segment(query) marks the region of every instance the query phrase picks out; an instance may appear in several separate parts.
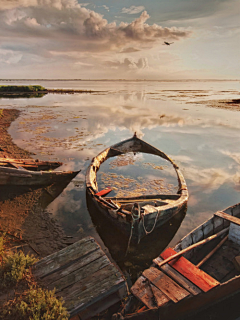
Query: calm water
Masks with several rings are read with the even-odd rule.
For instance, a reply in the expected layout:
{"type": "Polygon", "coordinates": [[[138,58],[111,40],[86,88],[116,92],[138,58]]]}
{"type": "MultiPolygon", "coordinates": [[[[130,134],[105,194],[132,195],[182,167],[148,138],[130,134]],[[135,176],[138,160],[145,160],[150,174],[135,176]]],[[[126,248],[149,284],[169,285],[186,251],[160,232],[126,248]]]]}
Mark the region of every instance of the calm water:
{"type": "MultiPolygon", "coordinates": [[[[112,256],[122,268],[132,273],[133,265],[136,272],[147,265],[169,243],[173,245],[188,232],[208,218],[215,212],[240,201],[240,112],[231,110],[211,108],[197,102],[218,99],[239,99],[240,87],[239,81],[192,81],[170,82],[78,81],[38,81],[34,83],[50,88],[69,88],[95,90],[100,91],[95,93],[67,95],[50,94],[40,98],[0,99],[0,108],[16,108],[22,111],[21,116],[10,126],[10,132],[15,142],[20,146],[36,154],[36,158],[57,160],[65,162],[61,169],[81,170],[80,174],[69,185],[58,198],[51,203],[48,208],[60,221],[67,234],[77,236],[79,239],[91,234],[103,245],[107,246],[112,256]],[[186,180],[190,195],[187,212],[184,219],[184,213],[159,230],[140,245],[138,249],[130,250],[126,256],[127,241],[109,226],[86,199],[85,188],[85,173],[91,159],[106,147],[132,136],[135,131],[143,139],[168,154],[181,168],[186,180]]],[[[101,186],[112,185],[107,175],[109,170],[118,177],[115,186],[115,193],[122,183],[119,176],[135,179],[141,185],[141,171],[144,167],[144,179],[162,178],[164,192],[174,191],[176,186],[175,174],[167,165],[152,159],[139,157],[134,165],[116,166],[109,163],[102,168],[99,177],[101,186]],[[158,170],[149,164],[163,166],[163,170],[158,170]]],[[[8,82],[0,84],[14,84],[8,82]]]]}

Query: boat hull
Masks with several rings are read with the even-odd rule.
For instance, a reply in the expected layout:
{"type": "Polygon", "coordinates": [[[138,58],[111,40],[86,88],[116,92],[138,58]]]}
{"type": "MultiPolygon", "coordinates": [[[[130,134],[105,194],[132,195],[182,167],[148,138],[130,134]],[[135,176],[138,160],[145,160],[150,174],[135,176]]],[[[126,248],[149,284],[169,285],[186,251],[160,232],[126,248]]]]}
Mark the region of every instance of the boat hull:
{"type": "Polygon", "coordinates": [[[73,179],[80,171],[75,172],[71,171],[68,172],[56,171],[47,172],[43,171],[33,171],[17,169],[12,168],[0,167],[0,186],[14,185],[17,186],[40,186],[49,185],[53,183],[57,183],[62,181],[69,180],[73,179]]]}
{"type": "MultiPolygon", "coordinates": [[[[146,231],[150,233],[152,228],[158,228],[164,224],[168,221],[174,216],[182,211],[186,210],[187,204],[187,200],[178,205],[162,210],[158,216],[158,212],[154,212],[146,218],[140,220],[135,228],[138,230],[133,230],[132,239],[132,244],[137,243],[146,236],[146,231]]],[[[132,223],[130,219],[120,213],[115,210],[108,208],[100,201],[95,197],[92,194],[88,189],[87,191],[88,195],[91,199],[97,209],[119,229],[124,235],[129,237],[132,227],[132,223]]]]}
{"type": "Polygon", "coordinates": [[[93,159],[87,171],[86,178],[86,184],[87,192],[100,211],[108,218],[113,221],[120,230],[126,234],[131,234],[131,243],[137,243],[145,236],[165,223],[175,215],[181,211],[186,209],[188,198],[188,192],[185,180],[180,170],[173,160],[164,153],[140,139],[134,135],[133,138],[118,143],[104,150],[93,159]],[[101,164],[109,158],[120,155],[125,154],[131,152],[141,152],[156,155],[170,162],[175,170],[176,172],[179,186],[177,194],[173,195],[147,195],[131,198],[115,198],[99,196],[96,173],[99,169],[101,164]],[[134,217],[134,206],[137,202],[138,209],[137,218],[134,217]]]}
{"type": "MultiPolygon", "coordinates": [[[[140,320],[149,319],[155,320],[160,319],[169,320],[202,319],[235,319],[239,314],[240,309],[239,305],[240,289],[240,275],[235,276],[231,276],[231,274],[237,274],[226,267],[227,274],[226,281],[224,280],[218,285],[215,286],[206,292],[201,292],[197,294],[188,296],[176,303],[165,304],[158,308],[149,309],[140,313],[135,313],[123,316],[122,319],[140,320]],[[227,316],[223,316],[223,312],[229,311],[227,306],[229,305],[233,308],[236,316],[231,318],[231,312],[229,312],[227,316]],[[233,305],[233,301],[235,301],[235,305],[233,305]]],[[[230,231],[232,226],[229,221],[234,219],[222,219],[223,213],[235,217],[240,217],[240,203],[220,211],[220,215],[217,213],[203,223],[181,239],[173,249],[178,252],[187,248],[198,242],[224,230],[230,233],[227,229],[230,224],[230,231]]],[[[205,249],[199,246],[194,249],[185,253],[183,256],[189,261],[200,258],[199,253],[200,251],[205,249]]],[[[240,250],[239,244],[234,243],[234,251],[238,246],[238,251],[234,254],[239,254],[240,250]]],[[[213,270],[213,260],[210,263],[210,269],[213,270]]],[[[218,270],[221,266],[217,263],[217,268],[218,270]]],[[[227,264],[228,260],[222,260],[227,264]]],[[[204,272],[204,267],[202,269],[204,272]]]]}

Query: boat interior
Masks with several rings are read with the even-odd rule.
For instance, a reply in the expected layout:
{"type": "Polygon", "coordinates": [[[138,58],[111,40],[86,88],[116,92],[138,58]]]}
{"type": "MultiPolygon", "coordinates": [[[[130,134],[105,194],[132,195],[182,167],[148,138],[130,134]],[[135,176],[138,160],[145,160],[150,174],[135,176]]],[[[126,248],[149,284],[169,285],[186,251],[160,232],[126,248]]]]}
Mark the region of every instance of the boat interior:
{"type": "Polygon", "coordinates": [[[225,282],[240,274],[240,266],[238,258],[240,262],[240,209],[238,205],[228,210],[220,211],[216,212],[213,218],[208,220],[202,225],[194,230],[189,234],[175,247],[176,251],[181,250],[192,244],[202,240],[220,231],[225,229],[226,233],[202,246],[196,248],[184,254],[184,257],[200,268],[215,279],[221,283],[225,282]]]}

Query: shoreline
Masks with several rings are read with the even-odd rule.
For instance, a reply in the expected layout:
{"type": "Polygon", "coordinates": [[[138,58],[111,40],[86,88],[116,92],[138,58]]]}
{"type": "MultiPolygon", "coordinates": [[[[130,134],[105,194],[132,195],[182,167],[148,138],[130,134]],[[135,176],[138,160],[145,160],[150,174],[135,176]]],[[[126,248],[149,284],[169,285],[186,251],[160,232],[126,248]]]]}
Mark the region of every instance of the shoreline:
{"type": "MultiPolygon", "coordinates": [[[[69,238],[65,233],[57,221],[45,208],[51,202],[60,194],[67,184],[59,186],[50,186],[43,188],[35,188],[13,187],[9,188],[5,186],[0,187],[0,201],[1,205],[0,216],[0,229],[1,233],[6,232],[15,241],[11,241],[10,246],[16,246],[16,239],[22,240],[18,243],[22,248],[24,253],[30,252],[39,258],[41,258],[61,249],[74,242],[74,240],[69,238]]],[[[21,158],[31,158],[32,153],[20,148],[13,142],[8,130],[12,122],[18,118],[20,111],[13,109],[1,109],[0,122],[0,157],[21,158]]]]}

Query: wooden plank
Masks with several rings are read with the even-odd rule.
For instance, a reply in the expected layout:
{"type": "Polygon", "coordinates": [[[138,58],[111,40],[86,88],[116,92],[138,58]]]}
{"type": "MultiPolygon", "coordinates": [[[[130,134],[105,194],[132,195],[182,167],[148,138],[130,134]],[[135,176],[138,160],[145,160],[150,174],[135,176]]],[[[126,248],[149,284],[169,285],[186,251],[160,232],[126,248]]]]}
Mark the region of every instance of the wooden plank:
{"type": "MultiPolygon", "coordinates": [[[[130,290],[134,296],[138,298],[141,301],[150,309],[154,308],[156,306],[153,299],[154,299],[152,290],[151,289],[149,281],[144,277],[142,276],[140,276],[131,288],[130,290]]],[[[168,301],[170,300],[167,297],[168,301]]]]}
{"type": "Polygon", "coordinates": [[[202,226],[204,237],[205,238],[209,236],[213,235],[214,230],[213,229],[213,221],[214,220],[210,219],[206,221],[202,226]]]}
{"type": "Polygon", "coordinates": [[[151,267],[143,272],[143,276],[145,277],[161,291],[170,299],[175,303],[185,298],[190,295],[190,293],[184,289],[175,282],[161,271],[153,267],[151,267]]]}
{"type": "Polygon", "coordinates": [[[226,220],[227,220],[239,226],[240,226],[240,219],[236,217],[232,216],[221,211],[218,211],[214,213],[214,215],[226,220]]]}
{"type": "MultiPolygon", "coordinates": [[[[192,282],[202,290],[206,292],[216,286],[219,285],[219,282],[213,278],[203,271],[198,268],[189,261],[183,257],[181,257],[168,263],[185,277],[192,282]]],[[[176,253],[172,248],[167,248],[160,256],[164,259],[166,259],[176,253]]]]}
{"type": "Polygon", "coordinates": [[[154,296],[154,301],[155,299],[158,308],[163,306],[170,302],[170,299],[161,291],[156,287],[154,285],[150,284],[150,286],[154,296]]]}
{"type": "Polygon", "coordinates": [[[231,222],[230,224],[229,235],[229,240],[230,240],[235,243],[235,244],[240,245],[240,226],[237,224],[235,224],[231,222]]]}
{"type": "Polygon", "coordinates": [[[65,306],[69,311],[71,316],[76,314],[96,302],[116,292],[121,288],[125,288],[125,281],[119,272],[113,264],[111,264],[86,278],[75,283],[71,286],[61,291],[60,296],[62,296],[65,302],[65,306]]]}
{"type": "Polygon", "coordinates": [[[99,245],[95,242],[94,238],[90,237],[86,237],[70,246],[61,250],[42,259],[36,263],[33,267],[33,272],[36,277],[42,277],[53,272],[54,272],[62,267],[67,263],[73,262],[74,260],[84,258],[88,254],[96,250],[100,249],[99,245]]]}
{"type": "Polygon", "coordinates": [[[50,284],[71,273],[87,265],[89,265],[93,262],[98,261],[96,260],[102,257],[103,257],[108,260],[110,265],[110,261],[102,250],[97,250],[90,253],[84,257],[84,259],[77,260],[69,264],[68,264],[63,268],[59,269],[52,273],[48,274],[44,276],[40,279],[41,283],[45,283],[49,285],[50,284]]]}
{"type": "MultiPolygon", "coordinates": [[[[46,287],[51,290],[55,288],[56,292],[62,291],[63,290],[67,287],[73,285],[74,283],[86,278],[90,275],[88,274],[94,274],[94,273],[110,264],[110,263],[109,259],[105,256],[103,256],[92,263],[88,264],[83,267],[81,267],[72,272],[70,272],[70,268],[64,269],[62,273],[66,274],[57,280],[56,277],[55,272],[54,274],[55,282],[50,282],[52,281],[51,277],[46,277],[43,279],[45,287],[46,287]]],[[[78,267],[76,262],[74,267],[78,267]]]]}
{"type": "MultiPolygon", "coordinates": [[[[192,294],[195,295],[196,295],[202,292],[201,290],[190,281],[187,279],[174,269],[168,264],[164,265],[160,268],[160,269],[180,285],[192,294]]],[[[159,256],[156,260],[160,262],[164,260],[160,257],[159,256]]]]}

